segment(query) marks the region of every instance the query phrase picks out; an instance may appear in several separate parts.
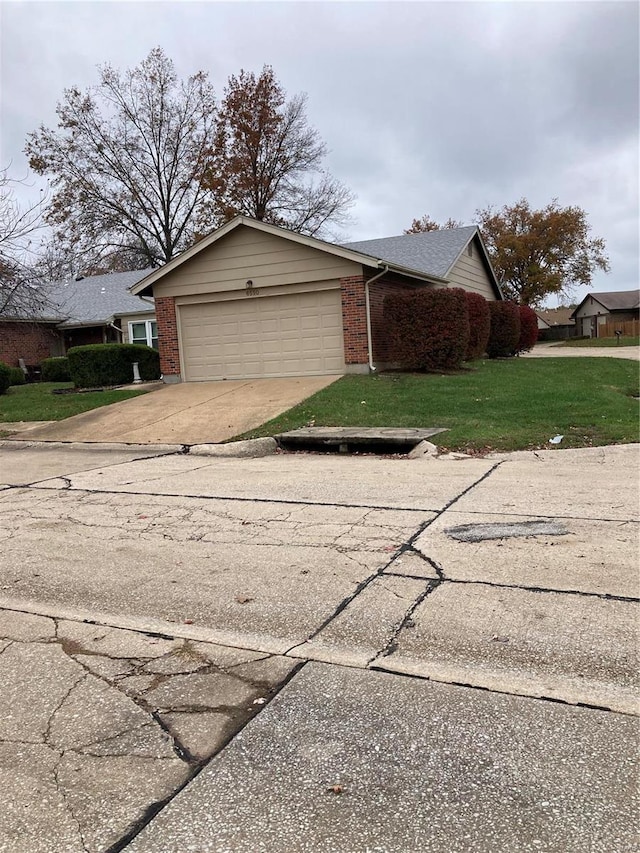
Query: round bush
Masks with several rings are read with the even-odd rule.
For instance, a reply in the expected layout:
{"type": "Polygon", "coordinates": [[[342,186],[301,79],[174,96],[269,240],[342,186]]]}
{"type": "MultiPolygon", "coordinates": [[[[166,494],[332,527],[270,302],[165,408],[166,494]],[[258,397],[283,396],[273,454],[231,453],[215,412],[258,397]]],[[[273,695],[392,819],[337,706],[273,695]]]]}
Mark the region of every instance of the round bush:
{"type": "Polygon", "coordinates": [[[488,303],[491,317],[491,325],[487,351],[490,358],[510,357],[515,355],[520,337],[520,316],[519,307],[516,303],[509,301],[496,301],[488,303]]]}
{"type": "Polygon", "coordinates": [[[78,388],[88,388],[129,384],[133,382],[133,363],[138,362],[141,380],[150,381],[160,378],[159,355],[157,351],[144,345],[110,343],[72,347],[67,354],[71,379],[78,388]]]}
{"type": "Polygon", "coordinates": [[[468,361],[481,358],[486,351],[490,333],[491,317],[488,301],[481,295],[473,292],[465,291],[469,320],[469,341],[464,361],[468,361]]]}
{"type": "Polygon", "coordinates": [[[41,377],[43,381],[52,382],[67,382],[71,381],[69,365],[69,361],[67,357],[52,357],[42,361],[41,366],[41,377]]]}
{"type": "Polygon", "coordinates": [[[0,395],[6,393],[11,384],[11,368],[3,362],[0,362],[0,395]]]}
{"type": "Polygon", "coordinates": [[[384,310],[391,360],[405,368],[432,371],[455,369],[461,368],[467,349],[469,335],[469,323],[465,291],[459,288],[426,289],[390,294],[385,297],[384,310]]]}
{"type": "Polygon", "coordinates": [[[537,315],[533,309],[525,305],[519,305],[520,321],[520,334],[516,352],[522,352],[531,350],[538,339],[539,332],[537,315]]]}
{"type": "Polygon", "coordinates": [[[10,386],[24,385],[26,382],[26,378],[24,373],[21,368],[10,367],[10,386]]]}

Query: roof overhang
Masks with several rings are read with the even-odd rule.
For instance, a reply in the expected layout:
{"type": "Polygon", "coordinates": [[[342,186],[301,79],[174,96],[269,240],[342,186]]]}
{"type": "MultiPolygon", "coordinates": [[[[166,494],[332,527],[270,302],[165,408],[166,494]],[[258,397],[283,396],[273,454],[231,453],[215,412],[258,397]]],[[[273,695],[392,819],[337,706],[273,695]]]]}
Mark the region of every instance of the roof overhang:
{"type": "Polygon", "coordinates": [[[242,215],[236,217],[188,249],[128,289],[133,295],[142,296],[153,295],[153,285],[201,252],[239,227],[244,226],[322,251],[360,265],[383,269],[420,280],[436,283],[448,284],[448,280],[427,274],[421,271],[395,264],[376,257],[353,251],[338,245],[292,231],[242,215]]]}
{"type": "Polygon", "coordinates": [[[59,322],[58,328],[62,330],[70,330],[80,328],[102,327],[110,325],[116,317],[112,316],[106,319],[99,319],[87,321],[74,321],[70,320],[59,322]]]}

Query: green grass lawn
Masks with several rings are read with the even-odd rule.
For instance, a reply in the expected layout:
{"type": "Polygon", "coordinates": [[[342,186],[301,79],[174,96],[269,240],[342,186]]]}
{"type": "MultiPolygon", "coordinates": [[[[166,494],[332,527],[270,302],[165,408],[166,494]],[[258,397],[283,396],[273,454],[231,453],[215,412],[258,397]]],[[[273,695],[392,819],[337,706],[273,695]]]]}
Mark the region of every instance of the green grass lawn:
{"type": "Polygon", "coordinates": [[[627,346],[636,346],[640,345],[640,337],[622,336],[619,341],[615,338],[594,338],[579,340],[568,340],[561,344],[562,347],[604,347],[627,346]]]}
{"type": "Polygon", "coordinates": [[[548,440],[557,434],[565,435],[560,448],[639,441],[638,414],[638,363],[631,361],[598,358],[564,359],[518,359],[476,362],[464,372],[449,375],[393,374],[346,376],[262,427],[245,434],[245,438],[271,435],[308,425],[325,426],[446,427],[449,431],[435,436],[432,441],[443,448],[479,452],[549,447],[548,440]]]}
{"type": "Polygon", "coordinates": [[[52,389],[73,388],[73,383],[53,383],[42,382],[10,387],[4,395],[0,395],[0,431],[3,423],[25,421],[52,421],[61,420],[76,414],[137,396],[145,391],[129,390],[116,390],[94,391],[73,394],[57,395],[52,393],[52,389]]]}

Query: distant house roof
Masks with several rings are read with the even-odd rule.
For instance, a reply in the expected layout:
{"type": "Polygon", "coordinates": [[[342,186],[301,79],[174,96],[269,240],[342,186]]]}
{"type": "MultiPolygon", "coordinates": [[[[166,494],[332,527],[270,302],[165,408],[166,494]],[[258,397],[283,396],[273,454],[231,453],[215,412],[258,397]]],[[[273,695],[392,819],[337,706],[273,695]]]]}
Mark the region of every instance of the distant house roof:
{"type": "Polygon", "coordinates": [[[445,278],[471,239],[479,231],[475,225],[460,228],[448,229],[369,240],[346,243],[344,247],[381,260],[411,268],[441,278],[445,278]]]}
{"type": "Polygon", "coordinates": [[[135,294],[151,293],[153,284],[238,227],[245,226],[291,240],[344,258],[369,267],[380,268],[387,266],[394,272],[422,280],[446,283],[446,276],[471,240],[477,236],[490,278],[497,294],[501,296],[500,288],[490,263],[478,229],[474,226],[342,244],[335,244],[304,235],[243,215],[239,215],[158,269],[150,272],[148,279],[131,288],[135,294]]]}
{"type": "Polygon", "coordinates": [[[548,327],[566,325],[575,325],[575,322],[572,318],[572,308],[558,307],[560,308],[541,310],[536,311],[537,315],[548,327]]]}
{"type": "Polygon", "coordinates": [[[56,322],[61,329],[82,326],[103,325],[111,321],[117,316],[136,313],[154,312],[154,306],[131,294],[129,288],[148,275],[152,269],[108,274],[54,282],[43,286],[43,303],[29,312],[15,312],[11,315],[7,314],[2,319],[36,320],[40,322],[56,322]]]}
{"type": "Polygon", "coordinates": [[[591,298],[598,302],[604,308],[609,312],[638,310],[640,307],[640,289],[634,289],[636,290],[609,292],[599,292],[589,293],[571,314],[574,319],[584,304],[591,298]]]}

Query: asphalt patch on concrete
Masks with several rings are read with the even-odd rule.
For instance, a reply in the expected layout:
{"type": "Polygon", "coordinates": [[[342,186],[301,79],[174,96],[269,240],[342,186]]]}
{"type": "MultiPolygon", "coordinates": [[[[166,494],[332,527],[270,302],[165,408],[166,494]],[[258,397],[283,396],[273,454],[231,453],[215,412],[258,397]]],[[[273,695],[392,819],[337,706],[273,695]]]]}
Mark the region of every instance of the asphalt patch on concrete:
{"type": "Polygon", "coordinates": [[[541,535],[552,536],[568,535],[569,531],[564,525],[557,522],[539,521],[527,521],[529,522],[467,524],[445,529],[444,533],[455,540],[473,543],[489,540],[508,538],[537,536],[541,535]]]}

